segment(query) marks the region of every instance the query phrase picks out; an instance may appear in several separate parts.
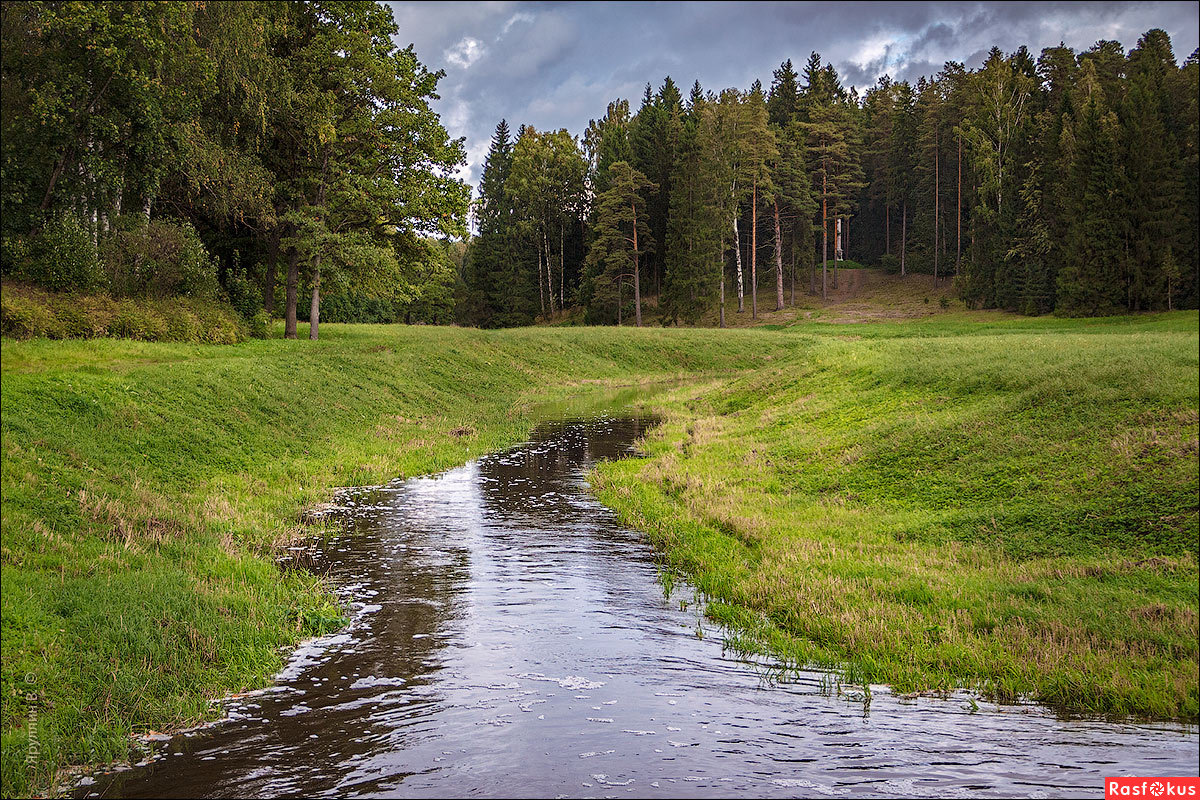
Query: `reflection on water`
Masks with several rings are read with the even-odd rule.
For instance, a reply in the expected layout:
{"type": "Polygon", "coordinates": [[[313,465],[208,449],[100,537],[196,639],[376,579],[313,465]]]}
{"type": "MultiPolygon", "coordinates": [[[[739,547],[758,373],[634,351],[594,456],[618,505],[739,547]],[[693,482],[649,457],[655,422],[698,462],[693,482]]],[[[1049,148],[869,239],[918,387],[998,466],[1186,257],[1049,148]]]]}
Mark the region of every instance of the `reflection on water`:
{"type": "Polygon", "coordinates": [[[1097,796],[1106,774],[1184,775],[1197,773],[1196,729],[1061,720],[1035,707],[985,707],[973,714],[961,699],[905,701],[878,690],[869,708],[823,692],[818,674],[778,687],[760,680],[761,667],[725,656],[718,636],[696,637],[698,617],[663,597],[650,548],[587,494],[583,475],[598,459],[621,457],[650,423],[639,418],[598,418],[544,424],[528,444],[445,473],[346,494],[345,531],[319,543],[315,563],[334,579],[355,613],[350,628],[305,647],[292,658],[274,689],[231,705],[229,721],[201,733],[174,738],[153,763],[80,788],[78,796],[177,797],[206,796],[812,796],[816,795],[1097,796]]]}

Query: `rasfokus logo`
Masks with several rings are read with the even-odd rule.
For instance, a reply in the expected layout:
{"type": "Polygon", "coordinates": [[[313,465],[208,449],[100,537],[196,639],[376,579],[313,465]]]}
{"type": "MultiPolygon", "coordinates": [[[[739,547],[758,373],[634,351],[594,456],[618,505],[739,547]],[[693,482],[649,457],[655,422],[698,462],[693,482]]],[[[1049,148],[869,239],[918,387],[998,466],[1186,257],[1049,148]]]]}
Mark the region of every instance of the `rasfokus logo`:
{"type": "Polygon", "coordinates": [[[1148,798],[1152,800],[1171,798],[1200,798],[1200,777],[1109,777],[1105,779],[1105,800],[1116,798],[1148,798]]]}

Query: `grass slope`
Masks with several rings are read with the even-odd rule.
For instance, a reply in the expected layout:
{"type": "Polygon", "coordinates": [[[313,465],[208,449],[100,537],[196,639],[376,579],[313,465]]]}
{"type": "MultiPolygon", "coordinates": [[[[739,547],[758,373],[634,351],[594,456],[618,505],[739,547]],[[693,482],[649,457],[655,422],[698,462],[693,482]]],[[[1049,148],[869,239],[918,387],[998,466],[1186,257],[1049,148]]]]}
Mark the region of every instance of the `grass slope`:
{"type": "Polygon", "coordinates": [[[119,760],[129,755],[130,733],[183,727],[206,716],[210,697],[262,686],[281,664],[281,651],[305,637],[341,624],[325,586],[299,573],[281,574],[273,562],[273,548],[303,533],[296,520],[302,508],[326,500],[336,486],[375,484],[399,476],[437,471],[521,439],[539,413],[538,406],[595,386],[751,368],[793,347],[792,340],[765,332],[578,330],[489,332],[440,328],[327,325],[320,342],[267,340],[226,347],[110,340],[2,342],[2,486],[3,795],[12,796],[47,787],[61,765],[119,760]]]}
{"type": "Polygon", "coordinates": [[[796,664],[844,669],[849,680],[891,684],[901,692],[969,687],[1002,701],[1028,696],[1069,711],[1196,719],[1198,707],[1197,518],[1198,341],[1196,312],[1105,320],[1023,319],[974,324],[948,319],[885,325],[803,325],[788,329],[797,350],[766,368],[733,380],[681,387],[656,400],[668,421],[649,436],[647,459],[604,464],[594,478],[601,498],[651,538],[709,596],[708,614],[738,631],[734,644],[745,651],[769,651],[796,664]]]}

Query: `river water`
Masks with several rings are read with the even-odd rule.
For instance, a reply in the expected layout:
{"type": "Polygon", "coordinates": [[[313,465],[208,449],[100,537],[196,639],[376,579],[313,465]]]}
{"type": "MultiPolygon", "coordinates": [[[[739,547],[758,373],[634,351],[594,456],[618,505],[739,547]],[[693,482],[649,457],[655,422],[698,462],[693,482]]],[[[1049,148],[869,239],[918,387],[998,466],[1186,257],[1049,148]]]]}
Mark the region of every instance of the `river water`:
{"type": "Polygon", "coordinates": [[[651,548],[588,494],[584,475],[597,460],[624,456],[652,422],[634,417],[601,417],[543,424],[525,445],[435,476],[347,492],[343,531],[318,543],[310,566],[330,575],[353,612],[349,628],[305,645],[293,656],[272,690],[229,703],[223,724],[173,739],[145,766],[95,779],[75,792],[79,797],[375,796],[646,797],[781,796],[1102,796],[1104,775],[1196,775],[1198,759],[1196,728],[1062,719],[1035,705],[973,708],[967,696],[905,700],[876,687],[870,702],[835,690],[815,672],[776,685],[770,667],[724,653],[720,633],[699,616],[692,589],[678,586],[665,598],[651,548]]]}

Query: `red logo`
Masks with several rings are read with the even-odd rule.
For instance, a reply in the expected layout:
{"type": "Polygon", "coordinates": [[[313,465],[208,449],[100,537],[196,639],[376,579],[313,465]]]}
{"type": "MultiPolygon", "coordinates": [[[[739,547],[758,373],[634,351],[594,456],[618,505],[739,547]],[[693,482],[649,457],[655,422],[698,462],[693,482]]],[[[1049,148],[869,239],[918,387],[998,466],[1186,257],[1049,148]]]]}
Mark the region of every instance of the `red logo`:
{"type": "Polygon", "coordinates": [[[1105,800],[1113,800],[1117,798],[1141,798],[1151,800],[1169,800],[1173,798],[1194,798],[1200,800],[1200,777],[1105,777],[1105,800]]]}

